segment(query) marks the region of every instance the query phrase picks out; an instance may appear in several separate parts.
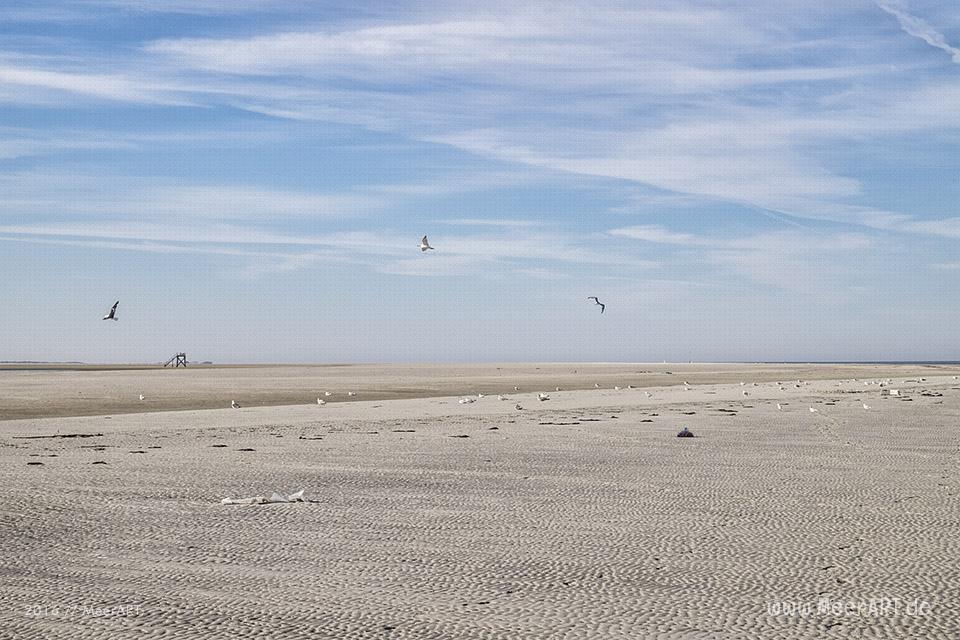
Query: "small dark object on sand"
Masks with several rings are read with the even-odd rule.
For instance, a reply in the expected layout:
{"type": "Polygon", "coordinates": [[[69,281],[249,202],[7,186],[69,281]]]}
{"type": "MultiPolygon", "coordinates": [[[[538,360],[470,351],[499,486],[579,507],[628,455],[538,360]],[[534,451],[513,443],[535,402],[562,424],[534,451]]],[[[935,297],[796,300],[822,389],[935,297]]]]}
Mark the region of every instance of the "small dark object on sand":
{"type": "Polygon", "coordinates": [[[694,433],[690,431],[686,426],[677,434],[677,437],[682,438],[690,438],[695,437],[694,433]]]}

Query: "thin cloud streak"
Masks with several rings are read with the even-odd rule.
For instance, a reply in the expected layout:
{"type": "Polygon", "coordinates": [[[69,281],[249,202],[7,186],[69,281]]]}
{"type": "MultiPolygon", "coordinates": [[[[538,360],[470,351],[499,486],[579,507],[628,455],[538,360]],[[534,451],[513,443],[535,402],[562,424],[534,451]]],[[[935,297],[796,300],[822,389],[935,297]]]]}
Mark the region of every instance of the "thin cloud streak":
{"type": "Polygon", "coordinates": [[[877,6],[897,19],[903,31],[910,35],[920,39],[932,46],[948,53],[954,63],[960,64],[960,48],[952,46],[947,42],[945,36],[924,20],[896,7],[890,2],[877,2],[877,6]]]}

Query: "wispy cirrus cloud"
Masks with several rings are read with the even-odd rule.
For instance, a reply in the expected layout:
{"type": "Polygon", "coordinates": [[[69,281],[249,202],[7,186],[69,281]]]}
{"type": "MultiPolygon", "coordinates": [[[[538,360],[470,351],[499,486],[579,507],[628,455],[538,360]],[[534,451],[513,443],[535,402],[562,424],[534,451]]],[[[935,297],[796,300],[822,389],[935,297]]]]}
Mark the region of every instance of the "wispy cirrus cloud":
{"type": "Polygon", "coordinates": [[[141,220],[180,218],[185,219],[256,220],[277,220],[286,218],[325,219],[350,219],[381,209],[386,204],[382,198],[364,194],[339,193],[335,194],[313,193],[239,185],[210,185],[180,186],[172,184],[152,184],[134,179],[126,179],[130,184],[115,184],[125,179],[115,178],[112,185],[103,180],[88,178],[65,185],[54,184],[41,189],[14,185],[0,204],[0,215],[82,217],[95,221],[135,216],[141,220]]]}
{"type": "Polygon", "coordinates": [[[931,46],[946,52],[950,55],[953,62],[960,64],[960,48],[950,45],[943,34],[923,19],[909,13],[893,2],[877,2],[877,6],[897,19],[904,32],[922,40],[931,46]]]}

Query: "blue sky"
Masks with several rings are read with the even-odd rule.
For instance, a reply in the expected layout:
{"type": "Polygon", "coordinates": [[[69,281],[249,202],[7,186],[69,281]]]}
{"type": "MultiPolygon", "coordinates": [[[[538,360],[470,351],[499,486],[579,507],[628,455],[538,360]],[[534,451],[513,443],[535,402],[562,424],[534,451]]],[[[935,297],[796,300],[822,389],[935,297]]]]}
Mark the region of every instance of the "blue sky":
{"type": "Polygon", "coordinates": [[[159,361],[182,349],[193,359],[220,362],[842,360],[959,359],[960,274],[960,6],[919,0],[742,2],[417,3],[189,0],[3,2],[0,21],[0,360],[159,361]],[[98,320],[119,297],[119,323],[98,320]],[[425,232],[438,250],[421,255],[416,245],[425,232]],[[602,317],[587,295],[608,304],[602,317]]]}

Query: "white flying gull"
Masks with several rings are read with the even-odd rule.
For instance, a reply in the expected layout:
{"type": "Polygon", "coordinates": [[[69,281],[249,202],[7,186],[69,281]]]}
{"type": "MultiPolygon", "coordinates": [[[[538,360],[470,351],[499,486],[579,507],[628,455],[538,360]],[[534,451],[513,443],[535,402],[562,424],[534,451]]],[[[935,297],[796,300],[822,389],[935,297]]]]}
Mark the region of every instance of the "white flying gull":
{"type": "Polygon", "coordinates": [[[102,320],[112,320],[117,321],[118,319],[116,315],[117,308],[119,304],[119,299],[112,307],[107,315],[102,318],[102,320]]]}
{"type": "Polygon", "coordinates": [[[422,237],[419,247],[422,253],[428,250],[436,250],[431,246],[429,244],[428,239],[426,235],[422,237]]]}
{"type": "Polygon", "coordinates": [[[588,300],[591,299],[595,301],[595,304],[600,306],[601,308],[601,314],[604,312],[605,308],[605,304],[601,303],[596,296],[587,297],[588,300]]]}
{"type": "Polygon", "coordinates": [[[776,406],[778,411],[782,411],[782,405],[779,403],[777,403],[776,406]]]}

